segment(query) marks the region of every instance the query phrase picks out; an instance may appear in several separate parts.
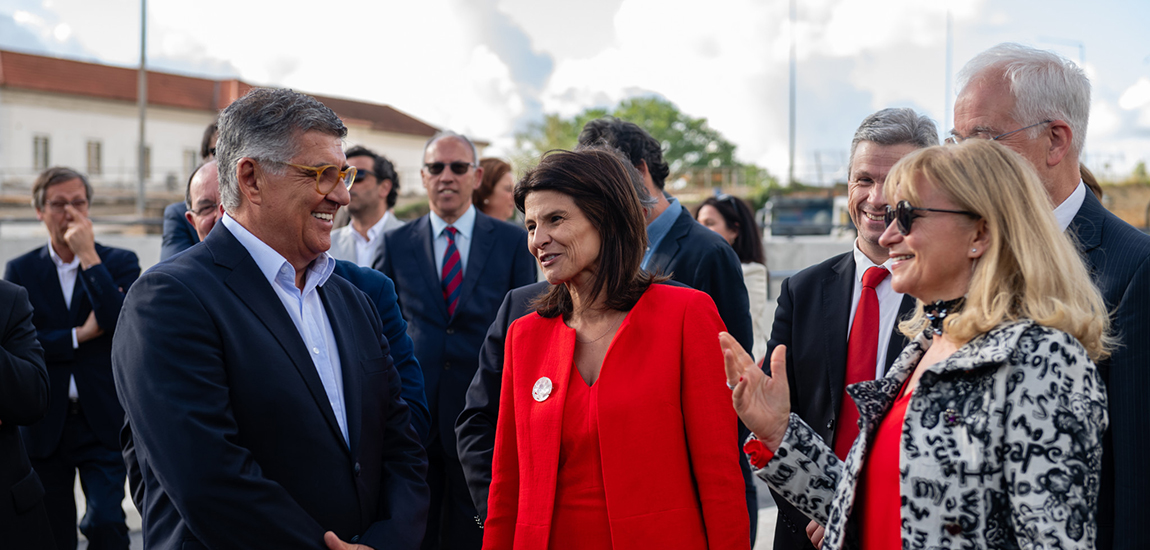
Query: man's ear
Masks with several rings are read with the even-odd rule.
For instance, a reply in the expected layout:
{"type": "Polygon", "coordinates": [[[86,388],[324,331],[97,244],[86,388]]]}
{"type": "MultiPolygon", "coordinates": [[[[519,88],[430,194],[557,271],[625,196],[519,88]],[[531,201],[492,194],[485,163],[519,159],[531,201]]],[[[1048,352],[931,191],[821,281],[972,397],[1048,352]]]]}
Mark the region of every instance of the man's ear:
{"type": "Polygon", "coordinates": [[[191,211],[186,211],[185,213],[185,217],[188,223],[191,225],[195,226],[195,223],[193,215],[191,211]]]}
{"type": "Polygon", "coordinates": [[[1048,132],[1050,133],[1050,146],[1048,150],[1046,162],[1048,166],[1052,167],[1058,165],[1070,152],[1072,148],[1073,135],[1073,131],[1069,125],[1063,120],[1055,120],[1049,124],[1048,132]]]}
{"type": "Polygon", "coordinates": [[[262,183],[260,179],[262,175],[261,171],[258,167],[255,160],[251,158],[245,157],[239,160],[236,169],[236,178],[238,189],[241,195],[245,197],[249,203],[257,205],[262,204],[262,183]]]}

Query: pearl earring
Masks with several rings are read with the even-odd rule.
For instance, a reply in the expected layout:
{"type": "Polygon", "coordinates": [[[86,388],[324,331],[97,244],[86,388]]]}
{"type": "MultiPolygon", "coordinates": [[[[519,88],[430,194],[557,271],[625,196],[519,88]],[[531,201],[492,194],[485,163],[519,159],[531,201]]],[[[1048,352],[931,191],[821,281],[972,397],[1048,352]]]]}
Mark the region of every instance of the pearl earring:
{"type": "Polygon", "coordinates": [[[977,249],[973,248],[971,250],[972,253],[976,253],[977,251],[977,249]]]}

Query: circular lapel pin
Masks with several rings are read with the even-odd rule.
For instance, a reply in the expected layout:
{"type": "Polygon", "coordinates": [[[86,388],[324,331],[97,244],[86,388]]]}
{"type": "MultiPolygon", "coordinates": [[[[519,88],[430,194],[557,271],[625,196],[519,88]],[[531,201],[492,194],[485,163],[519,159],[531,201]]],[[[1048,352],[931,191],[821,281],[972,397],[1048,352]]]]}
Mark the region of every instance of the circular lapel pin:
{"type": "Polygon", "coordinates": [[[538,402],[543,402],[550,396],[553,387],[550,379],[544,376],[538,379],[532,390],[532,397],[538,402]]]}
{"type": "Polygon", "coordinates": [[[944,421],[947,426],[954,426],[960,423],[961,417],[958,411],[949,407],[944,413],[944,421]]]}

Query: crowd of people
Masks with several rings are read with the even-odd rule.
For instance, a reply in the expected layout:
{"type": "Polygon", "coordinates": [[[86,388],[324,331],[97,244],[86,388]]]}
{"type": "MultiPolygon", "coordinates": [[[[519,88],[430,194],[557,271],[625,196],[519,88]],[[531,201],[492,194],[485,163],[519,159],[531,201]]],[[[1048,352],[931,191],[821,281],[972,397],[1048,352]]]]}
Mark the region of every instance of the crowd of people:
{"type": "Polygon", "coordinates": [[[950,137],[942,145],[934,122],[908,108],[885,108],[863,119],[850,144],[847,205],[857,233],[852,249],[785,279],[768,329],[767,268],[760,228],[745,201],[725,194],[708,197],[692,213],[664,188],[670,172],[661,143],[637,124],[609,117],[587,122],[573,151],[549,151],[517,181],[508,162],[481,157],[469,137],[445,130],[427,140],[420,172],[429,212],[405,223],[395,216],[400,177],[388,157],[359,145],[344,149],[347,129],[336,114],[314,98],[288,90],[255,89],[223,110],[203,136],[202,163],[188,178],[185,200],[165,208],[162,261],[142,273],[135,253],[96,243],[88,213],[94,191],[83,173],[59,166],[41,173],[31,190],[33,206],[50,242],[9,262],[0,289],[0,479],[12,497],[0,500],[0,547],[67,550],[77,547],[76,475],[87,504],[77,526],[92,549],[128,549],[124,486],[140,512],[146,548],[471,549],[750,549],[759,535],[754,475],[767,482],[779,506],[773,548],[1142,548],[1150,543],[1138,520],[1150,514],[1150,477],[1140,474],[1150,416],[1141,399],[1150,387],[1150,239],[1103,208],[1093,176],[1079,163],[1089,116],[1090,83],[1080,68],[1052,53],[1004,43],[978,55],[963,67],[950,137]]]}

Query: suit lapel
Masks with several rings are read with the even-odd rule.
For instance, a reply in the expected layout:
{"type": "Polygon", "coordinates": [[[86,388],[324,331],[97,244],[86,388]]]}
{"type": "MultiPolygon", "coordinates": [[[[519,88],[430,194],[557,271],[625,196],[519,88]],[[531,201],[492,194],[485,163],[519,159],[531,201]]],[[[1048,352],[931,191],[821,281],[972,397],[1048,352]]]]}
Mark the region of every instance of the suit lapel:
{"type": "Polygon", "coordinates": [[[525,404],[521,422],[530,428],[530,446],[539,453],[531,453],[539,459],[534,463],[536,473],[540,478],[531,482],[545,491],[540,499],[548,509],[537,517],[552,518],[559,458],[565,400],[572,375],[575,338],[575,331],[566,326],[561,317],[554,317],[536,325],[538,330],[526,331],[519,337],[528,339],[528,343],[523,344],[534,352],[522,362],[516,361],[515,368],[522,372],[515,390],[521,393],[517,402],[525,404]],[[536,382],[544,377],[549,378],[553,386],[549,398],[537,403],[531,393],[536,382]]]}
{"type": "Polygon", "coordinates": [[[363,374],[359,357],[352,352],[358,349],[354,337],[354,327],[345,307],[339,305],[349,303],[352,299],[328,279],[328,283],[318,289],[334,333],[340,360],[342,374],[344,402],[348,431],[348,442],[352,457],[358,456],[361,429],[362,403],[360,388],[363,388],[363,374]]]}
{"type": "Polygon", "coordinates": [[[888,372],[893,364],[908,342],[906,338],[898,329],[898,322],[906,317],[908,313],[914,309],[916,301],[911,295],[904,295],[899,308],[894,327],[892,331],[887,351],[884,372],[888,372]]]}
{"type": "MultiPolygon", "coordinates": [[[[28,280],[21,281],[31,296],[43,296],[50,301],[51,310],[57,312],[66,317],[65,321],[72,323],[74,316],[65,303],[56,268],[49,251],[50,243],[42,248],[34,267],[35,276],[28,280]]],[[[72,306],[75,307],[75,300],[73,300],[72,306]]]]}
{"type": "Polygon", "coordinates": [[[830,340],[825,347],[827,354],[826,366],[828,374],[826,378],[832,406],[831,412],[836,418],[841,405],[846,370],[849,316],[853,291],[855,268],[853,253],[847,253],[842,260],[836,263],[833,268],[833,274],[826,278],[821,285],[823,289],[821,307],[822,321],[821,326],[826,329],[825,333],[830,340]]]}
{"type": "Polygon", "coordinates": [[[680,240],[686,236],[694,221],[684,208],[660,243],[657,249],[653,252],[647,265],[646,272],[671,275],[668,268],[674,259],[680,248],[680,240]]]}
{"type": "MultiPolygon", "coordinates": [[[[328,400],[326,392],[299,332],[284,307],[281,301],[252,257],[227,229],[221,224],[209,234],[205,242],[211,251],[216,264],[232,270],[225,278],[225,283],[264,325],[285,351],[337,438],[342,442],[343,436],[328,400]]],[[[240,338],[244,335],[232,335],[240,338]]]]}
{"type": "Polygon", "coordinates": [[[471,238],[468,262],[464,270],[464,274],[457,312],[466,304],[479,279],[485,264],[490,255],[494,242],[492,233],[495,229],[495,220],[477,211],[471,238]]]}
{"type": "Polygon", "coordinates": [[[436,258],[433,243],[434,239],[429,215],[425,215],[412,223],[415,236],[413,244],[418,248],[409,255],[400,255],[394,261],[402,261],[405,256],[410,258],[420,272],[418,277],[426,282],[426,295],[429,300],[437,304],[437,308],[443,318],[448,319],[446,304],[442,296],[441,277],[436,271],[436,258]]]}
{"type": "Polygon", "coordinates": [[[1100,246],[1102,238],[1102,227],[1105,219],[1103,207],[1094,195],[1088,191],[1082,204],[1067,230],[1076,240],[1076,245],[1086,255],[1100,246]]]}

